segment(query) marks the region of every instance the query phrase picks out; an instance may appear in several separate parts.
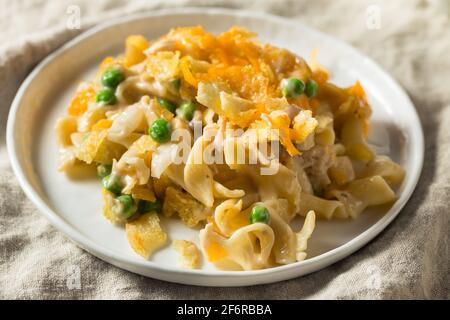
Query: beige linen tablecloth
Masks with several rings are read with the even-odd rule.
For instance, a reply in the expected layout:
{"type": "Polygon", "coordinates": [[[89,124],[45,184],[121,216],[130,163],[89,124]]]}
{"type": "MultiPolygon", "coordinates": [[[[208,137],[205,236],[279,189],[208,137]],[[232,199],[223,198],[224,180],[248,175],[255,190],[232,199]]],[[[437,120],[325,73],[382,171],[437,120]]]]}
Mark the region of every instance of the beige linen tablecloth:
{"type": "Polygon", "coordinates": [[[20,0],[0,0],[0,298],[93,298],[130,299],[145,298],[154,299],[195,298],[242,299],[267,298],[286,299],[309,298],[450,298],[449,272],[450,146],[450,5],[448,0],[358,1],[303,1],[299,0],[285,1],[266,0],[256,1],[158,1],[20,0]],[[179,285],[146,278],[114,267],[96,258],[79,248],[49,224],[23,193],[11,169],[6,150],[5,136],[6,122],[11,102],[20,84],[35,65],[49,53],[83,30],[66,29],[69,5],[78,5],[81,10],[81,25],[83,29],[116,16],[166,7],[193,6],[220,6],[264,11],[297,20],[329,33],[352,44],[376,60],[406,89],[416,105],[424,128],[426,143],[424,169],[418,185],[410,201],[391,225],[374,240],[355,254],[323,270],[304,277],[269,285],[237,288],[209,288],[179,285]]]}

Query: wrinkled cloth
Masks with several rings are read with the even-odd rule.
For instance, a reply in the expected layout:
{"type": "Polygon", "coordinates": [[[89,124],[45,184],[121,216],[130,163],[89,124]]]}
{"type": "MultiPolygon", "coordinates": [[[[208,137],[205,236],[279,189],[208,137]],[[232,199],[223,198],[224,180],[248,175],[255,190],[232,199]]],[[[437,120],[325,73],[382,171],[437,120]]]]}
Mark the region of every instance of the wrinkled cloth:
{"type": "Polygon", "coordinates": [[[448,0],[356,1],[341,0],[333,1],[316,0],[204,1],[187,0],[183,1],[69,0],[1,0],[0,21],[0,298],[15,299],[71,299],[207,299],[211,298],[224,299],[389,299],[450,298],[449,258],[450,204],[450,86],[450,5],[448,0]],[[349,257],[325,269],[306,276],[273,284],[239,288],[210,288],[180,285],[147,278],[117,268],[95,257],[78,247],[50,224],[24,195],[11,169],[6,150],[5,134],[7,117],[12,99],[21,83],[36,64],[48,54],[84,30],[98,23],[117,16],[154,9],[181,6],[212,6],[263,11],[297,20],[347,41],[374,59],[406,89],[417,109],[425,132],[425,158],[423,171],[417,187],[409,202],[392,224],[370,243],[349,257]],[[67,28],[70,5],[78,5],[81,10],[81,30],[71,30],[67,28]]]}

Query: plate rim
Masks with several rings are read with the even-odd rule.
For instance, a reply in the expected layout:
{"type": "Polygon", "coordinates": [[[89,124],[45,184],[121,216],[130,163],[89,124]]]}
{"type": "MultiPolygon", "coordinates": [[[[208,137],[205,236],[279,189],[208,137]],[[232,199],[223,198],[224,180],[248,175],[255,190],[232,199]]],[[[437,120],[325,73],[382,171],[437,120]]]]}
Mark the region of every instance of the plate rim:
{"type": "Polygon", "coordinates": [[[6,141],[8,154],[13,171],[26,195],[55,228],[82,248],[97,257],[120,268],[146,276],[172,282],[196,285],[219,286],[242,286],[275,282],[296,277],[320,270],[346,257],[355,252],[379,235],[399,214],[410,198],[416,187],[422,172],[424,156],[424,135],[422,125],[415,106],[403,88],[381,67],[373,59],[342,40],[294,20],[256,11],[219,8],[186,7],[155,10],[118,17],[99,24],[81,33],[45,57],[32,71],[21,85],[16,94],[10,108],[7,123],[6,141]],[[19,161],[14,136],[17,113],[20,107],[22,97],[30,86],[37,75],[57,57],[91,36],[112,26],[141,19],[148,19],[159,16],[182,15],[191,15],[193,14],[224,15],[265,19],[271,22],[286,25],[299,25],[306,30],[319,34],[328,41],[337,43],[361,57],[370,65],[378,70],[380,74],[398,94],[410,104],[415,122],[414,127],[419,129],[418,137],[420,141],[413,141],[417,149],[416,160],[416,170],[408,174],[412,175],[410,185],[406,185],[401,195],[405,197],[401,203],[397,201],[385,215],[367,229],[347,242],[333,249],[319,255],[303,261],[266,269],[245,271],[205,270],[200,269],[194,270],[170,266],[162,266],[149,260],[136,261],[96,243],[84,235],[77,229],[69,224],[45,203],[28,180],[19,161]],[[209,278],[218,277],[222,279],[212,283],[196,283],[199,277],[209,278]],[[234,281],[231,285],[226,283],[227,279],[242,279],[247,277],[251,278],[245,284],[234,281]],[[141,272],[136,268],[142,268],[162,273],[149,276],[141,272]],[[304,273],[298,272],[294,274],[295,268],[313,269],[304,273]],[[169,274],[176,274],[185,278],[170,279],[169,274]],[[263,276],[279,274],[272,279],[263,276]],[[191,280],[188,276],[194,276],[191,280]]]}

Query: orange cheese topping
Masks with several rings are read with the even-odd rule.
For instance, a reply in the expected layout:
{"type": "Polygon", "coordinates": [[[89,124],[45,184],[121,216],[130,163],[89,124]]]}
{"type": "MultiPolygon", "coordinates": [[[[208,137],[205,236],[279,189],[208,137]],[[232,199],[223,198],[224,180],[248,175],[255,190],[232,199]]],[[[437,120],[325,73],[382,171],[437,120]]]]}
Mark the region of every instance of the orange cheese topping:
{"type": "Polygon", "coordinates": [[[355,96],[363,100],[363,101],[367,101],[367,98],[366,93],[359,80],[354,84],[354,85],[348,88],[347,87],[347,92],[350,94],[355,96]]]}
{"type": "Polygon", "coordinates": [[[216,242],[211,242],[211,243],[206,249],[206,253],[209,261],[214,263],[215,262],[223,259],[228,256],[228,254],[227,250],[223,246],[216,242]]]}
{"type": "Polygon", "coordinates": [[[112,120],[108,119],[102,119],[100,120],[92,126],[92,131],[99,131],[110,128],[112,124],[112,120]]]}
{"type": "Polygon", "coordinates": [[[95,91],[93,87],[89,85],[89,87],[77,92],[70,104],[68,110],[68,114],[74,116],[79,116],[83,114],[87,109],[88,107],[88,103],[94,99],[95,95],[95,91]]]}
{"type": "Polygon", "coordinates": [[[356,81],[355,85],[348,87],[345,91],[351,96],[356,97],[358,101],[358,105],[356,107],[356,113],[362,120],[364,133],[366,137],[368,136],[369,126],[369,117],[371,113],[371,109],[368,103],[367,96],[365,91],[360,82],[361,81],[356,81]]]}
{"type": "Polygon", "coordinates": [[[197,80],[192,73],[190,69],[189,62],[187,61],[187,57],[183,57],[180,61],[180,68],[182,72],[184,78],[186,82],[187,82],[191,85],[197,88],[198,84],[198,82],[197,80]]]}
{"type": "MultiPolygon", "coordinates": [[[[251,108],[234,115],[222,115],[232,124],[244,128],[252,127],[255,121],[259,121],[262,115],[268,115],[275,109],[269,101],[282,98],[281,81],[295,76],[305,82],[309,79],[315,80],[319,85],[319,96],[311,98],[303,94],[288,99],[287,103],[303,109],[311,110],[314,115],[321,104],[320,100],[331,91],[328,88],[329,73],[317,60],[317,50],[312,51],[310,66],[304,60],[287,50],[260,43],[254,40],[255,34],[239,27],[233,27],[217,36],[207,32],[200,26],[174,28],[166,35],[151,43],[142,35],[133,35],[126,38],[123,66],[128,67],[150,58],[159,51],[170,51],[175,53],[169,63],[174,69],[173,76],[182,78],[182,92],[189,93],[189,98],[194,97],[200,83],[216,83],[237,97],[250,101],[251,108]],[[151,46],[151,53],[143,53],[151,46]]],[[[365,92],[360,83],[345,89],[335,87],[342,100],[355,99],[355,107],[348,109],[359,115],[365,125],[364,129],[367,133],[370,110],[365,92]]],[[[303,137],[299,129],[295,130],[291,118],[270,119],[272,128],[279,130],[280,142],[291,156],[300,154],[292,140],[299,141],[298,137],[303,137]]],[[[87,108],[87,103],[94,95],[93,89],[79,92],[69,107],[69,115],[81,115],[87,108]]],[[[101,70],[119,60],[109,57],[101,63],[101,70]]],[[[157,78],[156,70],[146,68],[150,78],[157,78]]],[[[106,128],[106,122],[98,124],[99,128],[106,128]]]]}

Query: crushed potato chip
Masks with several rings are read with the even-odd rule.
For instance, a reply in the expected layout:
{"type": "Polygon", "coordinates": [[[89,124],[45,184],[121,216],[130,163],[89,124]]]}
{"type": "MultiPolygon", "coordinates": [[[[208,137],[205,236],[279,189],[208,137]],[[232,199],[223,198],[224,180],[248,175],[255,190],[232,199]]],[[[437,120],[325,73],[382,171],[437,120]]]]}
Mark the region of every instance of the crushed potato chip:
{"type": "Polygon", "coordinates": [[[135,252],[144,257],[145,258],[149,258],[154,251],[162,247],[167,241],[167,235],[160,226],[160,220],[158,214],[154,213],[147,213],[135,220],[126,223],[126,231],[128,240],[135,252]]]}
{"type": "Polygon", "coordinates": [[[149,56],[147,60],[146,71],[154,78],[165,81],[171,80],[179,77],[180,70],[179,67],[179,62],[180,52],[162,51],[158,52],[154,55],[149,56]]]}
{"type": "Polygon", "coordinates": [[[111,221],[111,222],[115,224],[122,225],[126,222],[126,220],[115,214],[112,210],[113,202],[114,198],[114,194],[103,188],[102,190],[103,202],[103,213],[104,217],[111,221]]]}
{"type": "Polygon", "coordinates": [[[133,142],[129,149],[135,151],[142,157],[148,152],[152,152],[158,147],[158,143],[153,140],[149,135],[141,135],[137,140],[133,142]]]}
{"type": "Polygon", "coordinates": [[[170,180],[166,174],[162,174],[160,178],[154,178],[153,181],[153,188],[156,195],[159,199],[163,199],[165,195],[166,189],[172,184],[170,180]]]}
{"type": "Polygon", "coordinates": [[[111,142],[107,140],[107,130],[103,130],[99,131],[93,131],[89,133],[81,144],[77,151],[76,156],[79,160],[86,162],[87,164],[91,164],[94,161],[100,163],[104,163],[108,164],[112,163],[112,159],[119,159],[121,155],[125,152],[125,148],[117,143],[111,142]]]}
{"type": "Polygon", "coordinates": [[[138,199],[143,200],[154,202],[156,199],[151,183],[146,185],[142,185],[134,186],[132,190],[131,191],[131,195],[132,195],[134,199],[138,199]]]}
{"type": "Polygon", "coordinates": [[[193,242],[185,240],[174,240],[172,243],[173,248],[179,253],[179,263],[182,267],[191,269],[195,269],[199,268],[201,260],[201,254],[198,248],[193,242]]]}
{"type": "Polygon", "coordinates": [[[206,220],[206,210],[205,206],[193,198],[190,194],[182,192],[181,190],[174,187],[169,187],[166,189],[165,196],[163,206],[163,214],[168,217],[172,216],[174,213],[178,213],[183,222],[189,227],[194,227],[201,221],[206,220]]]}

